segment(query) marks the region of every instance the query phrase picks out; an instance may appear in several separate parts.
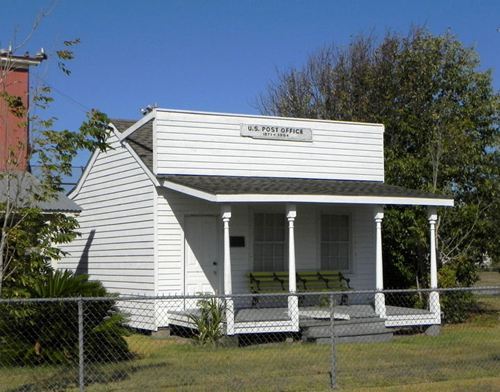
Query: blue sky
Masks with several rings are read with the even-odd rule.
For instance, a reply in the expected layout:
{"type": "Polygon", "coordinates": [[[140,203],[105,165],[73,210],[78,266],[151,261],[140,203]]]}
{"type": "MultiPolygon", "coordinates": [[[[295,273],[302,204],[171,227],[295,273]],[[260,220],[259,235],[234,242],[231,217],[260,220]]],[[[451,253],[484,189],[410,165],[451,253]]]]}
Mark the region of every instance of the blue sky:
{"type": "MultiPolygon", "coordinates": [[[[65,39],[81,38],[81,44],[76,50],[76,59],[71,63],[72,75],[66,78],[59,72],[54,61],[48,61],[38,69],[32,79],[35,84],[41,77],[56,89],[52,113],[59,117],[59,127],[77,128],[84,117],[86,108],[98,108],[115,118],[140,118],[140,107],[155,103],[162,107],[171,108],[244,113],[257,113],[256,98],[274,78],[277,70],[301,65],[310,53],[331,42],[345,46],[353,35],[369,32],[381,37],[387,30],[406,33],[413,24],[425,24],[433,33],[442,33],[450,29],[467,45],[476,47],[480,55],[483,69],[493,68],[495,88],[500,89],[498,69],[500,58],[500,1],[421,0],[417,1],[318,1],[311,0],[265,1],[240,1],[96,0],[59,0],[22,51],[36,52],[42,45],[50,55],[65,39]]],[[[7,47],[12,39],[20,41],[29,31],[35,17],[41,9],[49,7],[52,1],[24,0],[2,0],[0,15],[0,47],[7,47]]],[[[83,153],[76,164],[84,164],[87,156],[83,153]]]]}

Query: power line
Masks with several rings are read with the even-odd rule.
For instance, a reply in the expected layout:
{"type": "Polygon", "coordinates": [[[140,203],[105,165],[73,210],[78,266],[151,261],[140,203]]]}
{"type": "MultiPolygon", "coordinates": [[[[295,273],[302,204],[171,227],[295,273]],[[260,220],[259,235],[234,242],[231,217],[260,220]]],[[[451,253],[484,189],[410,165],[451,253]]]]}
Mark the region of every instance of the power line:
{"type": "Polygon", "coordinates": [[[34,76],[41,81],[47,85],[52,90],[81,108],[83,108],[83,112],[86,113],[92,110],[91,108],[74,98],[55,87],[44,79],[38,75],[35,74],[34,76]]]}

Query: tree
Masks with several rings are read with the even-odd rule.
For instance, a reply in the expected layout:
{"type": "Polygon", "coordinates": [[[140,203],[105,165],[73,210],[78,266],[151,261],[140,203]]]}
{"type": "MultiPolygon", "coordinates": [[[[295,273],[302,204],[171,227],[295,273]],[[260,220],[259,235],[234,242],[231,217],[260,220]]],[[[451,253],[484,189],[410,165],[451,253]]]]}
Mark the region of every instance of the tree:
{"type": "MultiPolygon", "coordinates": [[[[56,117],[43,117],[35,113],[42,111],[52,103],[51,88],[48,84],[41,84],[31,95],[31,101],[29,105],[23,102],[23,97],[11,93],[9,87],[9,75],[16,65],[14,52],[21,49],[21,45],[14,48],[11,52],[2,54],[0,65],[0,98],[3,102],[1,118],[6,119],[9,115],[17,117],[22,126],[30,125],[30,136],[29,145],[20,144],[9,151],[6,162],[1,162],[5,170],[0,172],[0,181],[3,191],[0,197],[0,296],[12,296],[27,295],[26,288],[33,285],[42,275],[50,270],[50,260],[58,259],[64,255],[57,245],[69,242],[77,236],[78,223],[74,217],[61,213],[45,213],[40,207],[41,203],[55,200],[62,191],[62,177],[70,175],[73,158],[82,150],[92,151],[96,149],[104,150],[108,148],[107,139],[109,133],[107,116],[98,110],[91,110],[78,131],[55,129],[56,117]],[[19,170],[21,160],[27,158],[19,151],[28,151],[28,159],[40,166],[40,175],[36,179],[27,171],[19,170]]],[[[71,74],[66,62],[74,58],[73,47],[80,42],[76,40],[64,41],[64,47],[54,53],[54,58],[60,70],[67,75],[71,74]]],[[[6,121],[3,125],[8,132],[14,132],[11,123],[6,121]]]]}
{"type": "MultiPolygon", "coordinates": [[[[290,69],[278,74],[278,78],[258,100],[262,112],[273,115],[385,123],[384,137],[386,181],[392,184],[454,196],[456,207],[440,211],[438,227],[438,252],[441,265],[441,285],[469,284],[475,280],[475,268],[486,254],[498,261],[500,256],[499,111],[499,94],[493,90],[491,71],[479,71],[479,57],[474,49],[466,47],[452,34],[433,35],[424,28],[415,28],[406,36],[389,33],[380,42],[369,36],[358,36],[345,48],[329,46],[312,55],[303,67],[290,69]]],[[[386,266],[386,287],[403,287],[428,283],[428,228],[424,210],[420,208],[391,208],[386,210],[384,225],[384,255],[386,266]]]]}

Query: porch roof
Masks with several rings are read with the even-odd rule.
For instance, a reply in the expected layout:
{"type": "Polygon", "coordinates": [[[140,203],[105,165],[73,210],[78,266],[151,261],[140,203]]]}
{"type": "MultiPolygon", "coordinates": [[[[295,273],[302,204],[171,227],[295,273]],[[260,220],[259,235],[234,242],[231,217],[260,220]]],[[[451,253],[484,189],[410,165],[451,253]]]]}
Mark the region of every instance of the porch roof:
{"type": "Polygon", "coordinates": [[[407,205],[453,206],[453,199],[447,196],[430,193],[372,181],[355,181],[324,179],[315,179],[256,177],[219,176],[168,175],[163,178],[162,184],[167,188],[209,201],[216,202],[263,202],[328,203],[407,205]]]}
{"type": "Polygon", "coordinates": [[[53,198],[43,201],[36,200],[36,195],[43,193],[39,180],[29,172],[23,172],[19,171],[7,173],[5,172],[0,172],[0,203],[6,203],[8,199],[19,208],[30,208],[35,207],[40,209],[45,212],[49,212],[53,213],[57,212],[80,213],[81,209],[79,205],[62,193],[55,194],[53,198]]]}

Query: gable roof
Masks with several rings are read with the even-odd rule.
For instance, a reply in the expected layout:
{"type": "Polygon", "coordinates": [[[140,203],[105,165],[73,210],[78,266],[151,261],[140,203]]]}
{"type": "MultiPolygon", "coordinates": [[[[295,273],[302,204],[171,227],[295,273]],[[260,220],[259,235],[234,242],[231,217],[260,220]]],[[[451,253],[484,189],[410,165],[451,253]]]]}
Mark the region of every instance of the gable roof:
{"type": "MultiPolygon", "coordinates": [[[[151,172],[153,172],[153,119],[144,124],[128,136],[125,139],[151,172]]],[[[138,121],[118,119],[112,119],[111,122],[121,134],[138,121]]]]}
{"type": "Polygon", "coordinates": [[[52,200],[42,201],[38,201],[34,200],[33,194],[40,185],[39,180],[30,173],[26,172],[18,172],[5,175],[0,174],[0,202],[12,201],[22,208],[31,207],[36,207],[46,212],[66,212],[77,213],[81,212],[81,208],[77,204],[62,193],[58,193],[52,200]]]}
{"type": "Polygon", "coordinates": [[[122,133],[123,132],[129,128],[139,120],[116,119],[110,119],[110,122],[115,126],[118,131],[122,133]]]}

